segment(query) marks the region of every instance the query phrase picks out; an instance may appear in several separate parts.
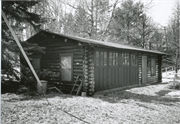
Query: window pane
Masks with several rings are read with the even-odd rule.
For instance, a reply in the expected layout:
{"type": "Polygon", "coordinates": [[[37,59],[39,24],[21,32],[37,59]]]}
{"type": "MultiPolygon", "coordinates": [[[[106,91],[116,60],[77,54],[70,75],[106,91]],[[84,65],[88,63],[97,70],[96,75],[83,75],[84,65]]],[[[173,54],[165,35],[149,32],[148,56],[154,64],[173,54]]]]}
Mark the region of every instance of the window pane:
{"type": "Polygon", "coordinates": [[[109,65],[112,65],[112,53],[110,51],[109,56],[109,65]]]}
{"type": "Polygon", "coordinates": [[[133,58],[133,54],[131,54],[131,64],[133,67],[134,63],[133,58]]]}
{"type": "Polygon", "coordinates": [[[113,65],[115,65],[115,53],[113,53],[113,65]]]}
{"type": "Polygon", "coordinates": [[[61,74],[62,72],[61,76],[62,74],[62,80],[65,81],[71,81],[72,67],[72,57],[70,56],[64,56],[66,57],[61,57],[61,64],[60,62],[61,66],[61,74]]]}
{"type": "Polygon", "coordinates": [[[135,60],[134,65],[137,65],[137,58],[138,60],[137,55],[133,56],[135,57],[135,60]]]}
{"type": "Polygon", "coordinates": [[[127,65],[127,53],[125,53],[124,56],[124,65],[127,65]]]}
{"type": "Polygon", "coordinates": [[[96,52],[96,65],[99,66],[99,52],[96,52]]]}
{"type": "Polygon", "coordinates": [[[103,66],[103,56],[104,56],[102,51],[101,53],[100,51],[100,65],[103,66]]]}
{"type": "Polygon", "coordinates": [[[104,52],[104,66],[108,65],[107,64],[107,52],[104,52]]]}
{"type": "Polygon", "coordinates": [[[129,65],[129,55],[130,54],[126,53],[126,65],[129,65]]]}
{"type": "Polygon", "coordinates": [[[64,69],[71,69],[71,57],[61,57],[61,68],[64,69]]]}
{"type": "Polygon", "coordinates": [[[116,65],[118,65],[118,53],[116,53],[116,65]]]}
{"type": "Polygon", "coordinates": [[[136,58],[136,55],[132,54],[131,55],[131,65],[133,66],[137,64],[136,60],[137,62],[136,58]]]}
{"type": "Polygon", "coordinates": [[[124,66],[125,64],[125,56],[123,52],[122,54],[122,60],[124,66]]]}

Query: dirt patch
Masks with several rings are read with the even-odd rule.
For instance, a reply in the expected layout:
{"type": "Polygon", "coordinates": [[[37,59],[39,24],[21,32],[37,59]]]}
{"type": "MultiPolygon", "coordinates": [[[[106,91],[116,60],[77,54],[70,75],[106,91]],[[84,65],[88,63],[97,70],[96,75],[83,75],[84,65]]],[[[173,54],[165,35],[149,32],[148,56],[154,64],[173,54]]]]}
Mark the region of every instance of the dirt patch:
{"type": "Polygon", "coordinates": [[[155,93],[158,94],[160,96],[164,96],[170,92],[172,91],[169,90],[162,90],[158,92],[155,93]]]}

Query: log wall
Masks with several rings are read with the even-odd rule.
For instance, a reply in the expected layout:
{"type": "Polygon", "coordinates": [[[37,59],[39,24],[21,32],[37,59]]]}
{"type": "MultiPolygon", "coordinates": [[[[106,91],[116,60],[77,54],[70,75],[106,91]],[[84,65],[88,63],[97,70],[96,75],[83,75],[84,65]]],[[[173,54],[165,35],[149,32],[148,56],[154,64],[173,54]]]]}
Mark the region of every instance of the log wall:
{"type": "Polygon", "coordinates": [[[142,72],[141,74],[142,70],[142,58],[143,54],[145,56],[147,56],[147,67],[148,65],[147,70],[147,79],[148,79],[147,83],[157,83],[162,81],[161,65],[162,62],[160,61],[162,60],[161,55],[153,54],[149,54],[141,53],[141,55],[139,57],[139,63],[140,61],[139,66],[139,81],[141,85],[142,83],[142,72]],[[150,66],[148,64],[149,60],[150,62],[152,58],[155,59],[155,68],[156,72],[155,70],[155,75],[151,75],[150,66]]]}
{"type": "Polygon", "coordinates": [[[53,81],[60,82],[61,86],[61,90],[66,93],[70,93],[71,90],[73,86],[74,82],[74,81],[78,75],[84,76],[83,75],[83,48],[77,44],[79,43],[77,42],[75,42],[69,39],[65,42],[65,38],[60,38],[56,39],[56,38],[54,39],[50,37],[49,39],[48,36],[45,40],[41,41],[40,46],[46,47],[46,53],[42,55],[41,62],[42,62],[41,66],[41,70],[44,69],[48,69],[54,72],[60,73],[60,54],[68,53],[72,53],[73,57],[72,62],[73,63],[72,68],[72,81],[70,82],[63,82],[60,77],[60,80],[57,76],[57,79],[53,79],[55,80],[53,81]]]}
{"type": "MultiPolygon", "coordinates": [[[[135,67],[136,66],[131,66],[131,64],[127,65],[123,65],[122,58],[122,54],[128,53],[129,57],[129,62],[131,62],[131,54],[134,55],[134,51],[128,50],[123,50],[116,49],[116,50],[108,48],[103,49],[107,54],[107,61],[106,66],[107,66],[109,71],[101,73],[104,69],[105,67],[97,66],[96,60],[95,59],[96,57],[95,52],[103,52],[99,49],[94,48],[90,45],[85,43],[81,43],[81,45],[78,45],[78,41],[75,42],[74,40],[68,39],[65,37],[56,37],[52,35],[46,36],[44,35],[45,37],[41,39],[37,39],[40,41],[36,41],[40,47],[41,46],[46,47],[46,52],[41,58],[41,70],[44,69],[48,69],[54,72],[60,73],[60,54],[69,53],[73,54],[72,67],[72,81],[70,82],[62,82],[62,80],[58,78],[54,80],[61,83],[62,89],[61,89],[63,92],[70,93],[74,83],[74,81],[78,75],[83,76],[83,91],[87,93],[88,95],[92,95],[94,94],[95,86],[98,87],[107,87],[104,89],[110,88],[130,85],[141,84],[142,84],[142,56],[147,56],[147,61],[150,61],[151,57],[155,59],[156,69],[156,74],[152,76],[150,70],[149,72],[147,67],[147,76],[148,82],[146,83],[150,83],[161,82],[161,64],[162,56],[160,55],[141,52],[136,52],[136,54],[138,58],[137,63],[140,63],[135,67]],[[113,53],[117,59],[117,65],[110,65],[109,62],[109,53],[113,53]],[[107,85],[104,85],[104,83],[101,79],[107,78],[107,85]],[[101,70],[100,71],[97,69],[101,68],[101,70]],[[94,70],[95,66],[97,68],[94,70]],[[135,84],[134,80],[136,80],[135,84]],[[132,71],[135,70],[135,72],[132,71]],[[117,83],[120,82],[122,83],[117,83]]],[[[102,56],[98,59],[103,58],[102,56]]]]}
{"type": "Polygon", "coordinates": [[[143,54],[139,53],[139,84],[142,84],[142,55],[143,54]]]}

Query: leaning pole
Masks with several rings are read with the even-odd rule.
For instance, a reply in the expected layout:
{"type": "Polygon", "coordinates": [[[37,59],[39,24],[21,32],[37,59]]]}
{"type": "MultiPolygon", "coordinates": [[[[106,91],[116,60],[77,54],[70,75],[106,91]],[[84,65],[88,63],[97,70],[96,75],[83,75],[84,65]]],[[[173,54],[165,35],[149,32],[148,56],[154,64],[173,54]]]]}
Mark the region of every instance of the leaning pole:
{"type": "Polygon", "coordinates": [[[21,52],[25,59],[28,64],[28,65],[30,68],[32,72],[38,83],[41,88],[44,95],[45,95],[45,93],[42,87],[42,84],[34,69],[27,56],[19,41],[12,28],[9,24],[9,23],[2,9],[2,16],[11,33],[14,38],[14,39],[16,42],[21,52]]]}

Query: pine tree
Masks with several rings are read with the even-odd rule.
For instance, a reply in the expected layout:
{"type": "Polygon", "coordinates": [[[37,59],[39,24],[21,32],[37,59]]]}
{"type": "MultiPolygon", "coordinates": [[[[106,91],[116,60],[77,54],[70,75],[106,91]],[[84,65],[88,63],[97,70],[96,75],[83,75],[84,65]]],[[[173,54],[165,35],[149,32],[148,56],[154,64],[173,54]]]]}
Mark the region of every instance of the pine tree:
{"type": "MultiPolygon", "coordinates": [[[[43,48],[42,48],[35,44],[25,43],[27,42],[22,42],[23,38],[22,33],[23,35],[22,31],[27,28],[26,25],[30,25],[35,32],[37,32],[39,29],[42,23],[46,21],[46,19],[44,18],[42,18],[41,14],[38,14],[34,11],[32,10],[35,10],[35,6],[39,5],[42,2],[38,1],[2,1],[2,10],[5,14],[10,24],[15,32],[21,43],[28,55],[32,53],[29,52],[39,52],[44,53],[43,48]]],[[[2,34],[1,43],[2,47],[1,64],[2,64],[1,69],[2,73],[8,74],[7,75],[7,76],[11,77],[15,77],[17,81],[19,77],[19,70],[18,72],[15,68],[20,65],[20,59],[19,55],[20,52],[6,24],[2,17],[2,34]]],[[[24,71],[22,70],[21,70],[22,72],[24,71]]]]}
{"type": "Polygon", "coordinates": [[[115,36],[115,42],[119,40],[123,41],[123,44],[131,44],[132,40],[134,39],[133,37],[135,36],[137,23],[140,21],[139,19],[143,13],[143,11],[144,5],[140,2],[135,3],[134,1],[130,0],[126,0],[121,3],[120,7],[119,7],[115,10],[114,19],[112,23],[112,30],[113,28],[111,35],[114,36],[115,36]]]}

